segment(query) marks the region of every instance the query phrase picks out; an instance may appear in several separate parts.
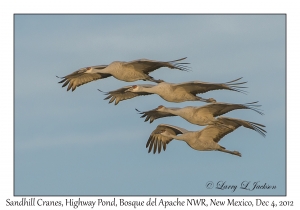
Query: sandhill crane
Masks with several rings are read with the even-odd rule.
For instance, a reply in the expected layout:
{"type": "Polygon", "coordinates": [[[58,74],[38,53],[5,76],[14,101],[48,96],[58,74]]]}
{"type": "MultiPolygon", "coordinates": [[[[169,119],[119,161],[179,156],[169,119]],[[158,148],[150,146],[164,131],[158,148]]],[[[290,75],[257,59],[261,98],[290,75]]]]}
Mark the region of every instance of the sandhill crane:
{"type": "Polygon", "coordinates": [[[78,87],[86,83],[96,80],[106,78],[112,76],[119,80],[130,82],[141,80],[146,80],[158,83],[164,80],[157,80],[150,76],[149,77],[149,73],[159,68],[163,67],[167,67],[173,69],[177,69],[183,71],[188,71],[189,69],[183,64],[190,64],[188,63],[179,63],[177,62],[186,59],[186,57],[180,59],[166,62],[143,59],[136,60],[129,62],[115,61],[108,65],[102,65],[86,67],[80,69],[66,76],[62,77],[57,77],[63,79],[58,83],[64,83],[61,87],[68,85],[67,92],[72,88],[72,92],[78,87]]]}
{"type": "Polygon", "coordinates": [[[221,115],[222,115],[234,110],[241,109],[250,109],[262,115],[264,114],[256,108],[261,105],[256,105],[257,101],[255,102],[243,104],[217,103],[208,104],[203,106],[197,107],[193,106],[189,106],[182,108],[169,108],[161,105],[154,109],[148,111],[142,112],[136,109],[141,115],[141,119],[145,117],[145,122],[149,120],[150,123],[159,118],[174,116],[179,116],[191,123],[202,126],[207,125],[212,125],[220,122],[214,118],[221,115]]]}
{"type": "MultiPolygon", "coordinates": [[[[157,94],[158,95],[165,100],[171,102],[175,102],[177,103],[187,101],[201,101],[209,103],[216,102],[214,98],[205,99],[195,95],[197,94],[204,93],[209,91],[216,90],[222,90],[220,89],[235,91],[244,93],[245,91],[238,89],[241,88],[246,88],[238,86],[238,85],[247,83],[246,82],[234,83],[242,78],[240,78],[226,83],[211,83],[198,81],[194,81],[176,84],[172,83],[162,82],[155,85],[147,84],[128,86],[112,91],[106,93],[107,97],[106,96],[105,100],[110,99],[109,103],[115,102],[116,106],[120,101],[133,98],[137,96],[153,94],[157,94]]],[[[102,92],[99,88],[98,90],[102,92]]]]}
{"type": "Polygon", "coordinates": [[[149,146],[148,152],[150,153],[153,147],[154,155],[157,149],[159,154],[160,153],[162,146],[165,151],[166,149],[166,145],[173,139],[185,141],[190,147],[196,150],[203,151],[211,151],[215,150],[239,156],[241,157],[241,153],[237,151],[232,151],[228,150],[224,147],[219,145],[218,142],[226,135],[241,126],[251,129],[256,131],[265,137],[266,131],[261,127],[266,127],[260,124],[242,120],[233,118],[223,117],[219,117],[217,118],[222,124],[226,124],[226,126],[214,125],[209,125],[200,131],[188,131],[182,128],[171,125],[163,124],[158,125],[156,129],[152,132],[147,142],[146,147],[147,149],[149,146]]]}

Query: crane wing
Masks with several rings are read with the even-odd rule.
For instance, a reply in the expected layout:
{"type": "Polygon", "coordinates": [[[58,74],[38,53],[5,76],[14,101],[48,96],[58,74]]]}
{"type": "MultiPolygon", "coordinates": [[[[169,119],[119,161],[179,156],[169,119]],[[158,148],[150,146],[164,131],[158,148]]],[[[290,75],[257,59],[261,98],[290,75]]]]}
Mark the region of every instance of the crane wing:
{"type": "Polygon", "coordinates": [[[188,71],[189,70],[188,67],[184,66],[184,64],[190,64],[188,63],[177,63],[177,61],[180,61],[186,59],[186,58],[187,57],[176,60],[167,62],[150,60],[146,59],[142,59],[136,60],[130,62],[126,62],[122,65],[127,66],[133,66],[133,68],[139,71],[141,71],[147,74],[159,68],[163,67],[167,67],[172,69],[176,69],[184,71],[188,71]]]}
{"type": "Polygon", "coordinates": [[[166,131],[174,135],[182,134],[189,131],[182,128],[176,126],[165,124],[161,124],[156,127],[156,128],[151,134],[147,142],[146,147],[147,149],[149,146],[148,153],[152,152],[151,151],[153,147],[153,154],[157,153],[156,152],[157,149],[159,154],[160,153],[162,146],[165,151],[166,149],[166,144],[168,144],[172,139],[172,138],[164,136],[160,134],[162,131],[166,131]]]}
{"type": "Polygon", "coordinates": [[[262,128],[266,126],[258,123],[256,123],[239,119],[226,117],[219,117],[216,119],[220,122],[221,122],[226,125],[231,125],[229,126],[235,127],[235,129],[239,127],[239,126],[243,126],[243,127],[251,129],[257,132],[263,136],[264,138],[267,132],[262,128]]]}
{"type": "Polygon", "coordinates": [[[140,114],[142,115],[141,118],[145,118],[145,122],[149,120],[151,120],[148,122],[152,123],[155,120],[159,118],[167,117],[172,116],[177,116],[173,114],[167,112],[157,111],[157,108],[156,108],[148,111],[142,112],[136,109],[139,113],[140,114]]]}
{"type": "Polygon", "coordinates": [[[216,142],[218,143],[224,136],[232,132],[241,126],[254,130],[260,134],[264,137],[266,132],[262,127],[266,127],[264,125],[256,123],[233,118],[225,117],[218,117],[217,119],[220,124],[218,125],[209,125],[204,128],[200,133],[201,138],[211,138],[216,142]]]}
{"type": "Polygon", "coordinates": [[[177,88],[183,88],[187,91],[195,95],[201,93],[203,93],[214,90],[218,90],[225,89],[239,92],[244,93],[246,93],[247,92],[239,88],[247,88],[245,87],[238,86],[247,82],[234,83],[237,81],[241,79],[242,79],[242,77],[235,80],[225,83],[211,83],[199,81],[194,81],[176,84],[174,84],[174,87],[177,88]]]}
{"type": "MultiPolygon", "coordinates": [[[[111,102],[115,101],[115,105],[116,105],[121,101],[133,98],[137,96],[148,95],[152,94],[153,93],[141,92],[127,92],[125,91],[132,87],[133,86],[126,86],[121,88],[120,88],[116,90],[110,91],[105,93],[105,95],[108,95],[104,100],[110,99],[109,103],[113,103],[111,102]]],[[[140,85],[143,86],[154,86],[152,85],[140,85]]],[[[99,91],[104,92],[102,91],[98,89],[99,91]]]]}
{"type": "Polygon", "coordinates": [[[222,115],[234,110],[239,109],[250,109],[262,115],[264,115],[263,114],[260,109],[256,108],[258,107],[261,106],[256,104],[258,101],[255,102],[243,104],[238,104],[222,103],[220,102],[208,104],[203,106],[199,107],[199,109],[204,110],[206,109],[209,113],[211,113],[214,117],[222,115]]]}
{"type": "MultiPolygon", "coordinates": [[[[106,78],[111,76],[110,74],[98,73],[93,72],[89,73],[86,73],[87,69],[85,68],[83,68],[63,77],[57,77],[62,79],[59,83],[63,83],[62,87],[64,87],[67,85],[68,85],[67,90],[68,92],[72,87],[72,91],[73,91],[78,87],[89,82],[100,79],[106,78]]],[[[108,66],[106,65],[102,65],[100,66],[94,66],[98,69],[102,69],[108,66]]]]}

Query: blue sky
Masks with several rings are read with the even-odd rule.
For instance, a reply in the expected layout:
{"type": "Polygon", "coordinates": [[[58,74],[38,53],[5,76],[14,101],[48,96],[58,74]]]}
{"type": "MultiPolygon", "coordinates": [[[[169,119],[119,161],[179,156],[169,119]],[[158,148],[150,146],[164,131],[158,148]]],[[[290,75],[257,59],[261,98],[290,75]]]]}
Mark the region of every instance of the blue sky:
{"type": "Polygon", "coordinates": [[[15,157],[15,195],[284,195],[286,187],[285,91],[285,15],[16,15],[14,21],[15,38],[14,43],[15,57],[15,113],[14,117],[15,157]],[[242,158],[219,152],[200,152],[192,149],[184,142],[172,141],[168,146],[166,151],[159,154],[148,154],[145,145],[150,134],[160,123],[172,124],[190,130],[199,130],[203,128],[189,123],[179,117],[158,119],[151,124],[144,123],[135,110],[145,111],[161,105],[177,107],[206,105],[201,102],[188,102],[173,104],[162,100],[159,96],[153,95],[135,98],[121,102],[116,106],[103,100],[105,96],[97,90],[109,91],[131,84],[145,84],[150,83],[141,81],[128,83],[111,78],[96,81],[82,86],[71,92],[61,87],[55,75],[64,76],[82,67],[109,63],[116,60],[127,61],[143,58],[166,61],[187,57],[186,61],[190,63],[191,72],[184,72],[163,68],[153,72],[151,76],[173,83],[197,80],[211,82],[227,82],[241,77],[248,82],[248,95],[227,91],[215,91],[202,94],[204,98],[212,97],[221,102],[236,103],[244,103],[258,101],[266,115],[262,116],[249,110],[238,110],[224,115],[264,124],[268,133],[265,139],[254,131],[241,127],[218,142],[229,150],[239,150],[242,154],[242,158]],[[239,185],[244,181],[265,183],[276,186],[276,190],[260,190],[248,191],[239,189],[234,192],[228,190],[208,189],[204,186],[209,181],[215,182],[224,181],[229,185],[239,185]]]}

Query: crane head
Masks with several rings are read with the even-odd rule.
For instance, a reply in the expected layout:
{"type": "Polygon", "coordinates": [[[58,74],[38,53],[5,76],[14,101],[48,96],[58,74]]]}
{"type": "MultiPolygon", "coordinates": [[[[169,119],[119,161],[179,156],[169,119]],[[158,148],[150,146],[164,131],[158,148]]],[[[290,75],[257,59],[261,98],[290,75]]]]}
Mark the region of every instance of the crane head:
{"type": "Polygon", "coordinates": [[[124,91],[127,92],[135,92],[136,89],[137,91],[138,87],[137,85],[134,85],[132,86],[126,90],[124,91]]]}
{"type": "Polygon", "coordinates": [[[160,105],[155,109],[158,110],[163,110],[161,109],[166,108],[162,105],[160,105]]]}
{"type": "Polygon", "coordinates": [[[82,67],[84,68],[80,68],[77,72],[78,73],[91,73],[93,71],[92,67],[82,67]]]}
{"type": "Polygon", "coordinates": [[[206,100],[208,101],[206,102],[211,103],[216,103],[217,102],[214,98],[210,98],[206,100]]]}

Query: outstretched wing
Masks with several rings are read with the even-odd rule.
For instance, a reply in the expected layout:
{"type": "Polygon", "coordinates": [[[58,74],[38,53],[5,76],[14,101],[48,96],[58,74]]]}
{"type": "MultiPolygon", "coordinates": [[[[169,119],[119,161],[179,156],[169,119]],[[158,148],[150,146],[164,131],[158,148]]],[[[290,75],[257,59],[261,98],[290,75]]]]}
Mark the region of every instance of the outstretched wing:
{"type": "MultiPolygon", "coordinates": [[[[152,94],[153,93],[141,92],[127,92],[125,91],[132,87],[133,86],[126,86],[124,87],[123,87],[113,91],[106,92],[105,95],[109,95],[103,100],[107,100],[110,99],[109,103],[113,103],[111,102],[115,101],[115,105],[116,105],[121,101],[133,98],[137,96],[148,95],[152,94]]],[[[139,85],[142,86],[154,86],[152,85],[139,85]]],[[[100,92],[104,92],[102,91],[98,89],[100,92]]]]}
{"type": "MultiPolygon", "coordinates": [[[[83,68],[63,77],[57,77],[63,79],[58,83],[63,83],[62,87],[66,87],[64,86],[68,85],[67,91],[69,91],[72,87],[72,91],[73,91],[78,87],[89,82],[100,79],[106,78],[112,75],[108,74],[91,72],[87,73],[88,69],[87,68],[83,68]]],[[[90,67],[93,68],[102,69],[108,66],[106,65],[103,65],[99,66],[90,67]]]]}
{"type": "Polygon", "coordinates": [[[241,126],[254,130],[260,134],[265,138],[266,132],[262,127],[266,127],[264,125],[239,119],[226,117],[218,117],[217,120],[218,124],[206,126],[200,133],[201,137],[206,138],[212,138],[215,142],[219,142],[224,136],[232,132],[241,126]]]}
{"type": "Polygon", "coordinates": [[[145,118],[145,122],[149,120],[151,120],[148,122],[152,123],[155,120],[159,118],[167,117],[172,116],[177,116],[173,114],[167,112],[157,111],[157,108],[153,109],[148,111],[142,112],[136,109],[139,113],[140,114],[142,115],[141,118],[145,118]]]}
{"type": "Polygon", "coordinates": [[[264,125],[252,122],[239,119],[226,117],[218,117],[217,120],[223,123],[223,124],[231,126],[237,128],[240,126],[254,130],[260,134],[261,134],[264,138],[267,132],[262,128],[266,126],[264,125]]]}
{"type": "Polygon", "coordinates": [[[188,71],[189,70],[187,66],[184,65],[190,63],[179,63],[177,62],[186,59],[186,58],[187,57],[176,60],[167,62],[150,60],[146,59],[142,59],[136,60],[130,62],[126,62],[122,65],[127,66],[133,66],[134,69],[144,72],[146,74],[148,74],[153,71],[159,68],[163,67],[167,67],[172,69],[176,69],[184,71],[188,71]]]}
{"type": "Polygon", "coordinates": [[[199,107],[199,109],[204,111],[206,110],[210,113],[215,117],[222,115],[234,110],[239,109],[250,109],[262,115],[264,115],[263,114],[260,109],[256,108],[261,106],[256,104],[258,101],[255,102],[243,104],[238,104],[222,103],[220,102],[208,104],[203,106],[199,107]]]}
{"type": "Polygon", "coordinates": [[[228,90],[235,91],[243,93],[245,93],[247,92],[239,88],[247,88],[245,87],[238,86],[247,82],[234,83],[237,81],[241,79],[242,79],[242,77],[235,80],[225,83],[211,83],[198,81],[194,81],[176,84],[174,84],[174,87],[177,88],[183,88],[187,91],[195,95],[200,93],[204,93],[209,91],[216,90],[226,89],[228,90]]]}
{"type": "Polygon", "coordinates": [[[157,153],[156,152],[157,149],[159,154],[163,146],[163,150],[166,150],[166,144],[168,144],[173,138],[161,135],[161,132],[166,131],[171,134],[175,135],[180,134],[187,132],[188,131],[184,129],[176,126],[165,124],[161,124],[156,127],[156,128],[151,134],[147,142],[146,147],[147,149],[149,146],[148,153],[152,152],[151,151],[153,147],[153,154],[157,153]]]}

